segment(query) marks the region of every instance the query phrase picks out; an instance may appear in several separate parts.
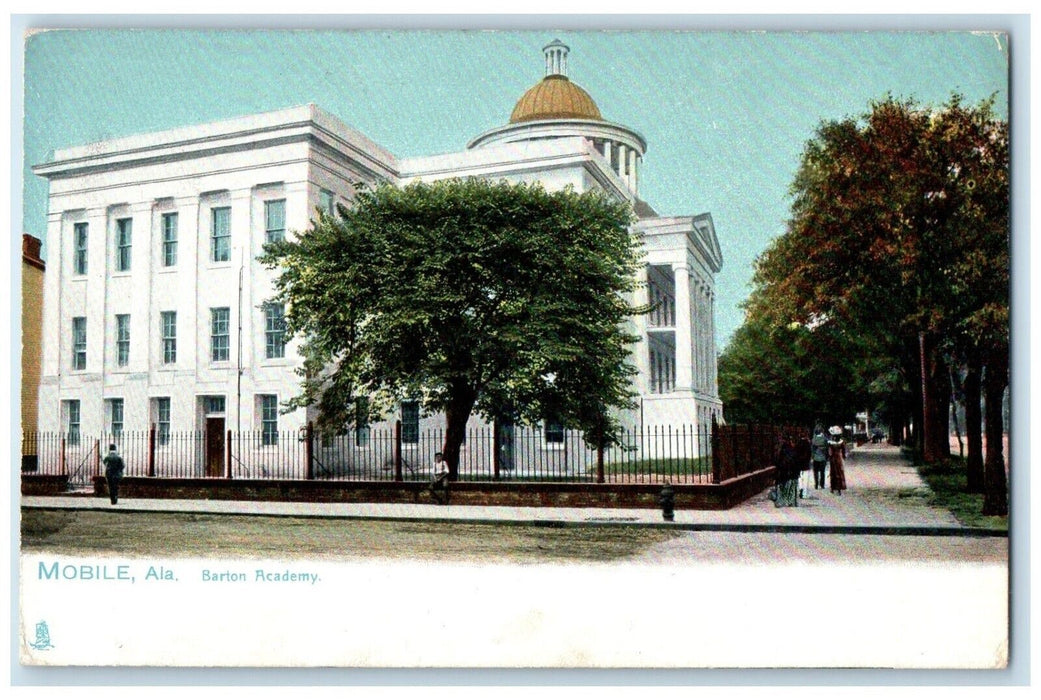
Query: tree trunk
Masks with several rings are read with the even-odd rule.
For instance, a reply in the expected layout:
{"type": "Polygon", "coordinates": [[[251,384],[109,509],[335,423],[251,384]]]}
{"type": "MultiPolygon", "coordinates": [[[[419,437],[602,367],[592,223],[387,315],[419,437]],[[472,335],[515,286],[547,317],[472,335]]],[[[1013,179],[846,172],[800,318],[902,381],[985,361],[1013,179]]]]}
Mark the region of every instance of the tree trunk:
{"type": "Polygon", "coordinates": [[[906,426],[906,416],[902,401],[899,405],[895,403],[888,408],[889,419],[888,434],[888,443],[895,446],[901,446],[904,442],[906,426]]]}
{"type": "Polygon", "coordinates": [[[907,417],[908,431],[905,442],[910,444],[916,458],[921,459],[923,452],[923,391],[921,355],[915,354],[916,361],[912,365],[913,371],[906,373],[911,380],[910,385],[911,403],[909,404],[907,417]]]}
{"type": "Polygon", "coordinates": [[[951,422],[957,438],[959,449],[959,457],[964,457],[964,442],[958,416],[959,397],[964,395],[964,387],[959,385],[958,371],[954,367],[950,367],[951,387],[950,416],[951,422]]]}
{"type": "Polygon", "coordinates": [[[983,515],[1005,516],[1008,514],[1008,490],[1003,451],[1003,395],[1008,382],[1008,353],[999,349],[988,356],[983,380],[985,396],[986,426],[986,454],[984,466],[985,484],[983,515]]]}
{"type": "Polygon", "coordinates": [[[449,474],[449,480],[454,481],[458,479],[459,463],[461,448],[465,438],[466,426],[476,400],[476,394],[467,387],[453,387],[450,401],[445,411],[446,421],[446,428],[442,450],[444,461],[448,464],[449,474]]]}
{"type": "Polygon", "coordinates": [[[939,462],[950,456],[950,449],[948,408],[950,401],[950,379],[946,361],[937,347],[936,340],[931,334],[924,334],[922,340],[922,370],[925,375],[923,386],[923,416],[922,455],[923,461],[927,463],[939,462]]]}
{"type": "Polygon", "coordinates": [[[984,469],[982,439],[983,426],[981,404],[981,361],[978,353],[974,352],[969,354],[964,382],[965,406],[965,425],[967,441],[967,493],[984,493],[984,469]]]}

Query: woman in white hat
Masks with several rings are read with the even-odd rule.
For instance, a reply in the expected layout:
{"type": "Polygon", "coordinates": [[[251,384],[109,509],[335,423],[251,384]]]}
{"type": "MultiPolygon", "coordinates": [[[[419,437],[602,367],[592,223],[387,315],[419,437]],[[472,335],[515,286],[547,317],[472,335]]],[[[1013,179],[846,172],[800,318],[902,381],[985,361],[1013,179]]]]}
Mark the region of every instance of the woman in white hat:
{"type": "Polygon", "coordinates": [[[830,438],[828,442],[830,467],[830,487],[832,492],[840,494],[847,488],[844,471],[844,460],[846,456],[846,446],[842,436],[842,429],[838,426],[833,426],[828,430],[830,438]]]}

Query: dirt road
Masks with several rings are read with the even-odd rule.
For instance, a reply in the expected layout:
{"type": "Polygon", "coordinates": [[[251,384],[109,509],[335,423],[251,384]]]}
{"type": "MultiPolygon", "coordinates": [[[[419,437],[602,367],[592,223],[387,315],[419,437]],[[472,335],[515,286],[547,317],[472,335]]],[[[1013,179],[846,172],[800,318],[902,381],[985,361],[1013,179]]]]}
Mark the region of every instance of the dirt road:
{"type": "Polygon", "coordinates": [[[550,561],[606,562],[626,560],[650,562],[733,562],[738,563],[906,561],[1008,562],[1008,540],[1004,538],[880,536],[680,531],[621,526],[554,527],[426,522],[413,522],[169,513],[120,513],[93,511],[22,510],[22,549],[26,552],[45,551],[71,555],[106,554],[126,556],[323,559],[332,561],[371,558],[530,563],[550,561]]]}

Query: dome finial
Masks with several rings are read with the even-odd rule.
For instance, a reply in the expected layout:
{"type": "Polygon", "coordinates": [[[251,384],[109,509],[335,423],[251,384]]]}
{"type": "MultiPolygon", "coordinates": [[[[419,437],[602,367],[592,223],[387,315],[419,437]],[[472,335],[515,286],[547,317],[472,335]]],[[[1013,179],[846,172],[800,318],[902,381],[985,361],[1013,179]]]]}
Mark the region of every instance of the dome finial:
{"type": "Polygon", "coordinates": [[[551,43],[547,44],[543,49],[546,63],[546,77],[558,75],[567,78],[567,59],[569,47],[558,39],[554,39],[551,43]]]}

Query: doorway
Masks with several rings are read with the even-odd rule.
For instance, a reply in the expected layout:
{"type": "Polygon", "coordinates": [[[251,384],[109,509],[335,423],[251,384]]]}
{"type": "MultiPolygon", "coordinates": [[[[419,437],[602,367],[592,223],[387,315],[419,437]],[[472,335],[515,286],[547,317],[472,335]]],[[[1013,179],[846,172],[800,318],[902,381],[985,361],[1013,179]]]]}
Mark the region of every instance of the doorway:
{"type": "Polygon", "coordinates": [[[217,417],[206,416],[205,438],[206,450],[205,461],[206,469],[205,476],[210,477],[222,477],[225,473],[225,420],[223,416],[217,417]]]}

